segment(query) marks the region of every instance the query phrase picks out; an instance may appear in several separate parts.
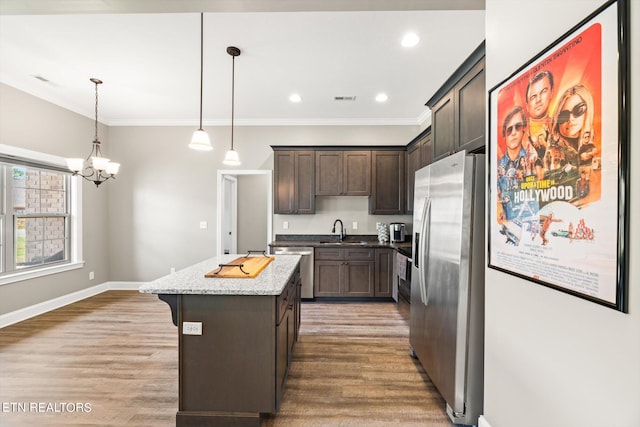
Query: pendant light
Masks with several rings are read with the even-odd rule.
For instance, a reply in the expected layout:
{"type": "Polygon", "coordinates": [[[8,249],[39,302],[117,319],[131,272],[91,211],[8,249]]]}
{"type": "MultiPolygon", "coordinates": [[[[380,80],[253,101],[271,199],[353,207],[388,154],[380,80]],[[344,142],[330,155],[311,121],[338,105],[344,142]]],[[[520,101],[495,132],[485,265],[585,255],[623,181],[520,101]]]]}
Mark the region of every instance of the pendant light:
{"type": "Polygon", "coordinates": [[[120,165],[119,163],[111,162],[110,159],[103,157],[101,151],[101,143],[98,137],[98,85],[104,83],[96,78],[91,78],[90,81],[95,84],[95,134],[92,149],[86,160],[81,158],[72,158],[66,159],[68,168],[72,171],[74,176],[80,176],[89,181],[94,183],[97,187],[102,183],[107,180],[115,177],[118,172],[120,165]]]}
{"type": "Polygon", "coordinates": [[[200,104],[199,129],[195,131],[189,144],[189,148],[202,151],[210,151],[213,149],[208,134],[204,131],[202,126],[203,84],[203,12],[200,15],[200,31],[201,35],[200,42],[200,104]]]}
{"type": "Polygon", "coordinates": [[[232,100],[231,123],[231,148],[226,153],[223,163],[229,166],[237,166],[241,164],[239,157],[238,152],[234,150],[233,138],[234,136],[234,106],[235,68],[235,57],[240,55],[241,51],[236,47],[231,46],[227,48],[227,53],[232,56],[232,100]]]}

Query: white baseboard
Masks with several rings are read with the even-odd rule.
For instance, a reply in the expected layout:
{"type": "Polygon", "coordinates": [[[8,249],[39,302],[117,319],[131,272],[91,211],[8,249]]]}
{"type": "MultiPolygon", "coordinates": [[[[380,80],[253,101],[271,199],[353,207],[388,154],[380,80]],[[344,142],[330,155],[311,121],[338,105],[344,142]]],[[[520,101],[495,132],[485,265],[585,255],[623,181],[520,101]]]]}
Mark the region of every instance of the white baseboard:
{"type": "Polygon", "coordinates": [[[104,282],[104,283],[40,303],[1,315],[0,316],[0,329],[10,325],[70,304],[110,290],[137,290],[145,282],[104,282]]]}
{"type": "Polygon", "coordinates": [[[481,414],[478,420],[478,427],[491,427],[491,426],[486,418],[482,415],[481,414]]]}

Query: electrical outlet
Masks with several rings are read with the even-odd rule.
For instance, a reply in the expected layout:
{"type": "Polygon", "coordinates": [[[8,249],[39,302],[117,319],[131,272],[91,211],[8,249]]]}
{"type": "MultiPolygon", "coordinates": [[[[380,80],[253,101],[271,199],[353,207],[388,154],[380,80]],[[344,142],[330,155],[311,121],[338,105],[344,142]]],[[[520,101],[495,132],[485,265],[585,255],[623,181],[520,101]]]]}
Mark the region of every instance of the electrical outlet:
{"type": "Polygon", "coordinates": [[[357,221],[353,221],[352,224],[352,228],[353,230],[357,230],[358,228],[358,223],[357,221]]]}
{"type": "Polygon", "coordinates": [[[183,323],[182,331],[183,335],[202,335],[202,322],[183,322],[182,325],[183,323]]]}
{"type": "Polygon", "coordinates": [[[200,221],[200,229],[206,229],[208,228],[208,224],[207,221],[200,221]]]}
{"type": "Polygon", "coordinates": [[[171,267],[170,270],[170,274],[174,274],[176,271],[177,270],[173,267],[171,267]]]}
{"type": "Polygon", "coordinates": [[[95,276],[94,272],[92,271],[90,272],[89,273],[89,280],[94,280],[95,276]]]}
{"type": "Polygon", "coordinates": [[[289,223],[288,221],[284,221],[283,224],[283,229],[285,229],[285,230],[289,228],[289,223]]]}

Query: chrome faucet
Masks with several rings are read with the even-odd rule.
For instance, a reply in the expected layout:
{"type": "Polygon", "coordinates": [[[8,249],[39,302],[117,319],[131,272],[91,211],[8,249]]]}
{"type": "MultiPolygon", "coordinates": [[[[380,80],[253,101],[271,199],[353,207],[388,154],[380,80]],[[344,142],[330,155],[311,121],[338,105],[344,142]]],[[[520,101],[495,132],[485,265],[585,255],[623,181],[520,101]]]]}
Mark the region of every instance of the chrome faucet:
{"type": "Polygon", "coordinates": [[[340,223],[340,233],[339,240],[342,241],[346,235],[346,234],[344,231],[344,227],[343,223],[340,219],[336,219],[333,224],[332,233],[335,233],[336,231],[336,223],[340,223]]]}

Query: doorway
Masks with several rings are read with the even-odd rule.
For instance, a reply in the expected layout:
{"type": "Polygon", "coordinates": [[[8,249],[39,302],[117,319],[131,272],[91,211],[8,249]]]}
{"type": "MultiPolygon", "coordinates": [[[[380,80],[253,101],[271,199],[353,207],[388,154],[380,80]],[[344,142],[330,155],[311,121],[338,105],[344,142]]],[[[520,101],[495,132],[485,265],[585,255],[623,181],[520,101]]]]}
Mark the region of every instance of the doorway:
{"type": "Polygon", "coordinates": [[[233,254],[249,250],[267,250],[272,238],[272,170],[219,170],[217,174],[217,185],[219,190],[217,194],[217,254],[229,253],[233,254]]]}

